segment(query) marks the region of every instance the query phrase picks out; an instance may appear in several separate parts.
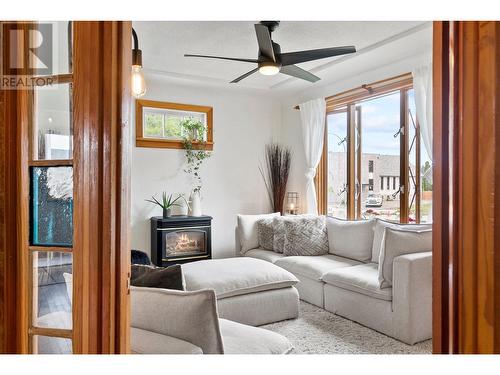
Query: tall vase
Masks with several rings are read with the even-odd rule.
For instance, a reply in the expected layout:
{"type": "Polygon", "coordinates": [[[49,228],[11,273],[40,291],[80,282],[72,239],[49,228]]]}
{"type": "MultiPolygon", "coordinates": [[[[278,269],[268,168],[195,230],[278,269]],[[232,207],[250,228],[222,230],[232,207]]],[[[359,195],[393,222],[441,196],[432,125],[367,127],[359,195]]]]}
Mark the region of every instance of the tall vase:
{"type": "Polygon", "coordinates": [[[201,200],[201,196],[199,191],[193,191],[190,198],[191,202],[191,216],[202,216],[201,200]]]}

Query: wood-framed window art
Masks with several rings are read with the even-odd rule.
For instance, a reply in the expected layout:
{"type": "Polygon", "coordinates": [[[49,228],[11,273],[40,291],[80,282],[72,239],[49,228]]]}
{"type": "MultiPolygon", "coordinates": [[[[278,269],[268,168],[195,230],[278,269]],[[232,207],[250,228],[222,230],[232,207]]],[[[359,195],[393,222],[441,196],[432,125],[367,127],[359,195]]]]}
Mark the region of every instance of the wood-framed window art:
{"type": "Polygon", "coordinates": [[[213,150],[213,107],[205,106],[146,100],[141,99],[136,101],[136,147],[183,149],[183,144],[181,130],[178,124],[185,118],[193,118],[198,119],[206,126],[206,137],[204,144],[204,149],[209,150],[213,150]]]}

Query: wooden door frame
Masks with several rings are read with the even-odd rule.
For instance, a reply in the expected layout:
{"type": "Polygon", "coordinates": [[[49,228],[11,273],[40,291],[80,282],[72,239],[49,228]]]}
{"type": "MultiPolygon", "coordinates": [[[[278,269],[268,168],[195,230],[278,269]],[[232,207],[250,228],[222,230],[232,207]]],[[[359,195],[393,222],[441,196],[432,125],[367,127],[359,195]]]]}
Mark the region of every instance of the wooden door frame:
{"type": "Polygon", "coordinates": [[[434,103],[433,170],[434,197],[433,216],[433,353],[500,353],[500,348],[500,229],[500,171],[500,138],[497,133],[500,128],[498,110],[500,106],[500,75],[498,71],[500,64],[500,22],[434,22],[433,99],[434,103]]]}
{"type": "Polygon", "coordinates": [[[130,312],[129,301],[130,257],[130,164],[131,130],[130,117],[131,31],[131,22],[94,22],[74,22],[74,108],[74,182],[75,188],[74,221],[74,261],[75,267],[74,306],[74,351],[80,353],[127,353],[129,349],[130,312]]]}
{"type": "MultiPolygon", "coordinates": [[[[130,112],[131,97],[130,92],[132,25],[128,22],[75,22],[74,89],[74,186],[73,307],[73,353],[128,353],[130,345],[130,314],[129,297],[130,259],[130,171],[131,135],[130,112]]],[[[28,247],[28,132],[29,98],[28,91],[0,91],[0,305],[0,353],[28,353],[29,299],[27,276],[32,272],[24,249],[28,247]]]]}

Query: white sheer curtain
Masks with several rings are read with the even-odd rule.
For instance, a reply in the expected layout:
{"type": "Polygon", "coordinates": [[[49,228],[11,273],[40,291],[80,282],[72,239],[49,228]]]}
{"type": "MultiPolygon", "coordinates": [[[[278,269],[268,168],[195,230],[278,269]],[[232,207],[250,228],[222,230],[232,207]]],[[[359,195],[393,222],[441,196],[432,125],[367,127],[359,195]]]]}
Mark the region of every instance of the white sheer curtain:
{"type": "Polygon", "coordinates": [[[306,178],[306,212],[312,214],[317,214],[317,209],[316,194],[314,182],[314,178],[316,173],[316,169],[320,161],[323,148],[326,110],[326,102],[322,97],[299,105],[301,118],[302,132],[307,168],[308,168],[305,174],[306,178]]]}
{"type": "Polygon", "coordinates": [[[413,80],[413,84],[415,96],[416,114],[420,127],[420,131],[422,136],[422,140],[427,153],[432,161],[432,136],[433,132],[432,113],[432,64],[431,62],[412,70],[413,80]]]}

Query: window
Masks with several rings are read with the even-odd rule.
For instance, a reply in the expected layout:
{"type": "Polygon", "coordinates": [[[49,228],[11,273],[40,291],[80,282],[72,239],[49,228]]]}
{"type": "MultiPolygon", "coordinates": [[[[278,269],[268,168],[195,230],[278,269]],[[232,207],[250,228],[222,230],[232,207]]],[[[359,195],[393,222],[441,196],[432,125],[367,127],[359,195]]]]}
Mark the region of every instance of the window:
{"type": "Polygon", "coordinates": [[[326,132],[327,130],[327,146],[328,164],[329,166],[327,182],[328,186],[327,191],[328,214],[336,217],[343,218],[347,218],[347,124],[347,113],[344,109],[330,114],[327,117],[326,132]]]}
{"type": "Polygon", "coordinates": [[[184,131],[181,126],[181,122],[187,119],[192,119],[200,121],[206,128],[206,134],[203,140],[205,149],[212,150],[213,146],[212,115],[213,111],[211,107],[173,103],[160,102],[145,100],[137,100],[136,105],[136,146],[141,147],[170,148],[183,148],[182,140],[184,135],[184,131]]]}
{"type": "Polygon", "coordinates": [[[327,214],[349,219],[359,219],[377,217],[399,222],[431,222],[432,174],[430,160],[420,146],[420,135],[415,113],[415,105],[411,74],[407,74],[378,82],[339,94],[327,99],[326,170],[328,174],[327,187],[328,197],[319,196],[318,200],[327,200],[327,214]]]}

